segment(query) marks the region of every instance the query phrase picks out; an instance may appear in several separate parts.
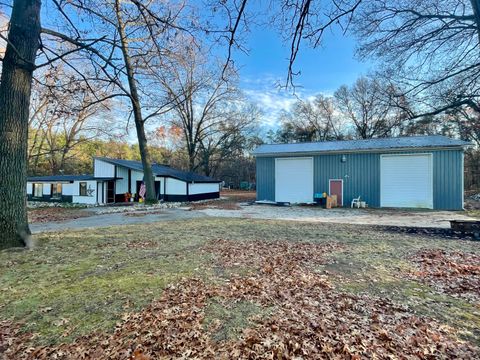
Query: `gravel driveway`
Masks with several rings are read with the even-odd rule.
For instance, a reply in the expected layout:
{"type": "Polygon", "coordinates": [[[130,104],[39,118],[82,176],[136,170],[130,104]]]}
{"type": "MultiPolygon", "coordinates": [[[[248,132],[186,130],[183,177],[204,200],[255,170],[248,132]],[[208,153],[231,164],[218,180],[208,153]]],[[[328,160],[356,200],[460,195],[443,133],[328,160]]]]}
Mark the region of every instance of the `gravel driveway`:
{"type": "Polygon", "coordinates": [[[56,221],[30,224],[30,228],[33,233],[52,231],[60,231],[74,229],[94,228],[133,224],[142,224],[174,220],[182,220],[208,216],[199,212],[190,211],[180,208],[174,208],[170,209],[165,209],[146,212],[130,212],[118,213],[96,214],[94,209],[79,209],[79,211],[85,212],[89,212],[91,216],[61,221],[56,221]]]}
{"type": "Polygon", "coordinates": [[[295,221],[318,222],[359,224],[417,227],[433,227],[450,228],[449,220],[467,220],[472,219],[463,212],[455,211],[408,210],[383,209],[354,209],[346,208],[326,209],[314,207],[304,206],[281,207],[268,205],[252,205],[242,204],[239,210],[208,209],[198,210],[206,215],[216,217],[231,217],[261,219],[291,220],[295,221]]]}
{"type": "Polygon", "coordinates": [[[75,229],[149,223],[173,220],[184,220],[206,217],[242,218],[300,221],[309,222],[321,222],[355,224],[416,227],[450,228],[449,220],[463,220],[472,219],[463,212],[447,211],[442,211],[374,209],[350,209],[346,208],[328,209],[305,206],[279,207],[280,206],[239,204],[236,210],[229,210],[215,207],[213,202],[212,207],[193,209],[182,207],[140,212],[98,214],[95,209],[79,209],[78,211],[90,212],[88,217],[59,221],[55,221],[31,224],[30,227],[33,233],[48,231],[58,231],[70,229],[75,229]]]}

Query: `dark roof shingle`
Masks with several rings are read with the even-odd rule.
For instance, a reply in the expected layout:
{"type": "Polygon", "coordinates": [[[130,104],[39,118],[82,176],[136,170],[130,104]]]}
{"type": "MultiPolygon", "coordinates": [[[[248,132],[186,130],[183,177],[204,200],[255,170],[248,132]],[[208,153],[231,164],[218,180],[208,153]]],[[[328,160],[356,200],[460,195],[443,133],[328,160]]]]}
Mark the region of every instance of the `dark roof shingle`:
{"type": "Polygon", "coordinates": [[[389,138],[380,138],[360,140],[327,141],[319,142],[281,144],[267,144],[261,145],[254,150],[253,154],[256,156],[282,154],[307,153],[338,152],[345,151],[359,151],[399,149],[435,148],[438,147],[442,148],[447,147],[460,147],[469,146],[472,144],[465,141],[454,139],[445,136],[435,135],[433,136],[417,136],[389,138]]]}
{"type": "MultiPolygon", "coordinates": [[[[153,173],[157,176],[171,177],[180,180],[188,182],[205,182],[203,183],[213,182],[218,183],[220,181],[207,176],[201,175],[193,172],[189,172],[180,170],[163,165],[153,164],[152,169],[153,173]]],[[[101,157],[97,157],[96,159],[110,163],[116,165],[125,167],[130,169],[139,171],[143,171],[143,167],[140,161],[107,158],[101,157]]]]}
{"type": "Polygon", "coordinates": [[[82,181],[95,180],[94,176],[92,175],[50,175],[48,176],[32,176],[27,178],[28,183],[29,182],[45,182],[49,181],[56,182],[82,181]]]}

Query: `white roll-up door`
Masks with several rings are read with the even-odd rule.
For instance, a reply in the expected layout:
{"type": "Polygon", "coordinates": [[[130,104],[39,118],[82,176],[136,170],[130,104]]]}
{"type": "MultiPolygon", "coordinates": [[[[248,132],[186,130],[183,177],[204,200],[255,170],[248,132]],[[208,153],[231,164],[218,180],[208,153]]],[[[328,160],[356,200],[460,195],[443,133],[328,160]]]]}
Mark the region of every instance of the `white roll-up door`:
{"type": "Polygon", "coordinates": [[[387,207],[433,208],[433,177],[432,154],[409,154],[407,155],[381,155],[380,165],[381,171],[381,207],[387,207]]]}
{"type": "Polygon", "coordinates": [[[277,158],[275,162],[275,201],[279,202],[302,203],[313,203],[313,158],[277,158]]]}

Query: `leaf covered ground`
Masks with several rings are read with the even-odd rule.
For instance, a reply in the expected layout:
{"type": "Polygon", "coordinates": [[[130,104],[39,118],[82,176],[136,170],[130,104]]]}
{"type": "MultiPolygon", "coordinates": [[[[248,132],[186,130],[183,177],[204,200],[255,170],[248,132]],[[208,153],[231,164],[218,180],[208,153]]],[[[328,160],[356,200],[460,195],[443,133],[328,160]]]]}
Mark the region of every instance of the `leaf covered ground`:
{"type": "Polygon", "coordinates": [[[463,287],[451,292],[437,286],[438,281],[453,282],[470,269],[469,282],[478,281],[479,275],[474,268],[465,268],[480,255],[480,243],[395,233],[372,227],[268,221],[200,219],[139,226],[129,226],[68,233],[43,235],[36,249],[26,252],[1,252],[0,264],[0,350],[6,358],[124,359],[189,358],[330,358],[334,359],[401,358],[479,358],[480,305],[476,297],[458,295],[463,287]],[[461,270],[442,272],[446,257],[460,266],[461,270]],[[441,274],[431,275],[424,267],[435,269],[441,274]]]}
{"type": "Polygon", "coordinates": [[[47,207],[43,208],[29,209],[28,212],[28,218],[30,223],[42,223],[56,221],[61,221],[75,219],[79,218],[92,216],[93,214],[84,210],[81,208],[73,208],[51,207],[47,207]]]}
{"type": "Polygon", "coordinates": [[[256,191],[229,190],[223,190],[220,194],[220,199],[216,199],[190,203],[189,206],[192,210],[214,209],[231,210],[241,210],[239,203],[246,202],[252,202],[256,200],[256,191]]]}
{"type": "Polygon", "coordinates": [[[433,287],[440,292],[449,294],[466,300],[476,304],[480,304],[480,255],[465,252],[441,250],[437,249],[433,250],[428,249],[418,252],[411,257],[412,261],[417,265],[417,270],[412,273],[412,277],[433,287]]]}

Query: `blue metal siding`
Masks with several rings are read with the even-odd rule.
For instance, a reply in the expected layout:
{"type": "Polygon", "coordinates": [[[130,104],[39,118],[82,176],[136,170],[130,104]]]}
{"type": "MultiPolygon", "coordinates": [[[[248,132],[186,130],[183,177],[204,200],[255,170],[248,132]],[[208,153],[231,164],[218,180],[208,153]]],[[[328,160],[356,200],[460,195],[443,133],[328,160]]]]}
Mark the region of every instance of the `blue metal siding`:
{"type": "Polygon", "coordinates": [[[360,196],[365,201],[372,207],[378,207],[380,203],[380,181],[379,154],[367,153],[359,154],[345,154],[346,162],[341,162],[342,154],[328,155],[320,155],[314,156],[314,190],[316,193],[329,192],[329,179],[343,179],[343,202],[344,206],[350,204],[353,198],[360,196]]]}
{"type": "MultiPolygon", "coordinates": [[[[380,158],[381,153],[345,153],[346,162],[341,162],[342,154],[314,155],[314,193],[329,192],[329,179],[343,179],[344,185],[344,206],[348,206],[353,198],[360,196],[372,207],[380,207],[380,158]]],[[[429,150],[401,152],[382,152],[391,154],[433,153],[433,189],[434,209],[455,210],[461,210],[463,206],[463,150],[429,150]]],[[[257,157],[256,161],[257,169],[257,200],[270,200],[275,201],[275,157],[257,157]]]]}
{"type": "Polygon", "coordinates": [[[260,157],[256,159],[256,178],[257,200],[266,200],[275,201],[275,158],[271,157],[260,157]]]}
{"type": "Polygon", "coordinates": [[[464,174],[463,163],[463,151],[459,150],[452,150],[448,151],[438,151],[434,152],[433,167],[433,173],[434,209],[455,210],[461,210],[463,207],[463,178],[464,174]]]}

